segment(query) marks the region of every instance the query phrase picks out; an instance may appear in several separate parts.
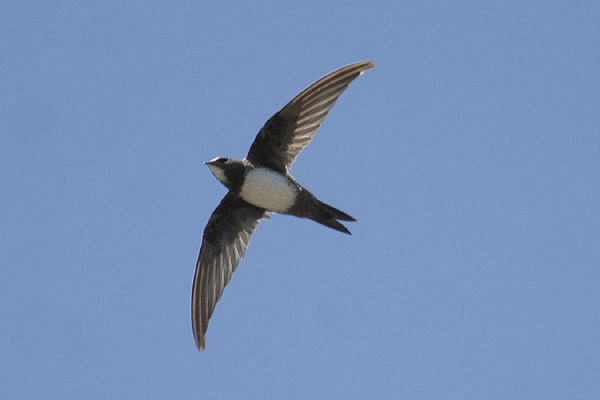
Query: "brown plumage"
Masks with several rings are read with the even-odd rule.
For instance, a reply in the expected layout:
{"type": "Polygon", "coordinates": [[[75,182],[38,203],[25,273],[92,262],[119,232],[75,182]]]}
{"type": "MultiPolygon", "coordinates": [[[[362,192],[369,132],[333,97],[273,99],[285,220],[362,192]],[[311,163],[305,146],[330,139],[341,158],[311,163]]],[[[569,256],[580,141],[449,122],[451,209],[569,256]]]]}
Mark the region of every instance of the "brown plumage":
{"type": "Polygon", "coordinates": [[[341,94],[356,77],[375,65],[369,61],[363,61],[343,67],[325,76],[307,88],[267,121],[256,137],[245,160],[218,158],[207,163],[215,175],[229,190],[211,216],[206,226],[196,267],[192,291],[192,326],[197,347],[202,351],[205,347],[205,336],[210,318],[224,290],[245,252],[251,237],[260,220],[267,217],[266,212],[271,210],[250,204],[241,198],[245,175],[249,170],[262,171],[276,171],[264,175],[281,177],[274,180],[284,188],[286,198],[294,203],[283,213],[311,219],[319,223],[339,231],[350,234],[349,230],[337,220],[354,221],[353,217],[320,201],[295,181],[288,171],[297,156],[313,138],[321,124],[341,94]]]}

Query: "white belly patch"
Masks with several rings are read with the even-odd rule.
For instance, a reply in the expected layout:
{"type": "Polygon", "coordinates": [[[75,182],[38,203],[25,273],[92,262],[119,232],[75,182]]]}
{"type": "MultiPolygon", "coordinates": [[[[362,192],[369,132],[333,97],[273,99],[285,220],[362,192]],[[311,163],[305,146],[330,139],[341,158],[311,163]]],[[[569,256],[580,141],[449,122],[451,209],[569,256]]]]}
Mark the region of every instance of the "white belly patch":
{"type": "Polygon", "coordinates": [[[261,208],[282,213],[287,211],[294,203],[296,198],[297,190],[296,186],[281,174],[266,168],[259,167],[251,170],[246,176],[240,192],[240,197],[247,202],[261,208]]]}

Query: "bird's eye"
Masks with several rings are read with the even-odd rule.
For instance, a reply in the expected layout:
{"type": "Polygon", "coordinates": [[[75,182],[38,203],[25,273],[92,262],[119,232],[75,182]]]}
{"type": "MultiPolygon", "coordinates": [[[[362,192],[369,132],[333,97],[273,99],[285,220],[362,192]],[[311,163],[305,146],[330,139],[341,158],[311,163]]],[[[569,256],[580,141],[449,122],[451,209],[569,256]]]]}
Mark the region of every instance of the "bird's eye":
{"type": "Polygon", "coordinates": [[[219,163],[223,164],[228,160],[225,158],[221,158],[217,160],[219,163]]]}

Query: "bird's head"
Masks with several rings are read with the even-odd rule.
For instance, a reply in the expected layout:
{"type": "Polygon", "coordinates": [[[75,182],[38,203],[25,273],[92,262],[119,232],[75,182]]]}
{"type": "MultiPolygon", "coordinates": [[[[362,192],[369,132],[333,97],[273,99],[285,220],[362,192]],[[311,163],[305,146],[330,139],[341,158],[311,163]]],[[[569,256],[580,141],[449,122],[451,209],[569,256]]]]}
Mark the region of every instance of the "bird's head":
{"type": "Polygon", "coordinates": [[[246,166],[243,161],[224,157],[217,157],[205,163],[209,168],[216,178],[225,186],[230,189],[242,180],[243,174],[246,166]]]}

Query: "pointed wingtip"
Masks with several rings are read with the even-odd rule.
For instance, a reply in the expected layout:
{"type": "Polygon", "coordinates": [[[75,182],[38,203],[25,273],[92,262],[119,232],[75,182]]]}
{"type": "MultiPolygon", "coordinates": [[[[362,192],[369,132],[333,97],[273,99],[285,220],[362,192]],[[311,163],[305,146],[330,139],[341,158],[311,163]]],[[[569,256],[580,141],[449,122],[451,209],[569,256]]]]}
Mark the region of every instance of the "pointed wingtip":
{"type": "Polygon", "coordinates": [[[361,71],[360,70],[360,75],[361,75],[366,71],[374,67],[376,65],[370,60],[366,60],[357,63],[354,65],[360,65],[361,71]]]}
{"type": "Polygon", "coordinates": [[[197,348],[200,352],[204,350],[205,348],[205,335],[199,332],[194,332],[194,337],[197,348]]]}

